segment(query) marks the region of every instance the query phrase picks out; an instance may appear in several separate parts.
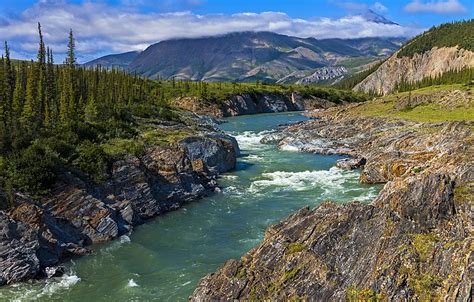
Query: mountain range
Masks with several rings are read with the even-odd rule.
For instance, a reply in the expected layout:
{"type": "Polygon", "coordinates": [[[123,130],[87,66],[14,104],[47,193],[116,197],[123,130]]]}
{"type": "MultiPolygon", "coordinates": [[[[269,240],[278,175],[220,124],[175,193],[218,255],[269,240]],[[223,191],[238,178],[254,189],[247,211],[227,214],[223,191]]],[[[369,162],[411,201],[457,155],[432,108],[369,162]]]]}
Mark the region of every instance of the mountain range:
{"type": "MultiPolygon", "coordinates": [[[[333,82],[347,75],[361,70],[371,63],[387,57],[397,50],[405,42],[405,38],[388,38],[330,39],[301,38],[269,32],[237,32],[218,36],[165,40],[152,45],[141,52],[130,52],[102,57],[84,64],[89,67],[100,65],[106,68],[122,68],[136,74],[154,79],[158,78],[199,81],[233,81],[246,82],[260,80],[268,82],[293,83],[333,82]]],[[[363,17],[372,22],[388,24],[397,24],[369,10],[363,17]]]]}

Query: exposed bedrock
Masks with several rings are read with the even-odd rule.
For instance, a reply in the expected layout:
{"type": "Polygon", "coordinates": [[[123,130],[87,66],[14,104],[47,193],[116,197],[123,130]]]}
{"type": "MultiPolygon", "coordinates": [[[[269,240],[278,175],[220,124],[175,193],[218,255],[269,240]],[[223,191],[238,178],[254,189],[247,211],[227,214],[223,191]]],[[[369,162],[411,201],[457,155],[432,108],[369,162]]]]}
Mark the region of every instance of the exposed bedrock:
{"type": "Polygon", "coordinates": [[[224,117],[262,113],[297,111],[333,107],[339,104],[314,96],[304,96],[298,93],[285,94],[281,93],[247,94],[234,95],[222,101],[208,101],[193,97],[184,97],[176,100],[176,105],[181,108],[204,115],[209,115],[215,117],[224,117]]]}
{"type": "Polygon", "coordinates": [[[335,301],[344,300],[361,301],[378,299],[392,301],[471,301],[473,292],[474,268],[474,178],[472,122],[451,122],[428,124],[378,118],[366,118],[349,113],[358,109],[357,105],[346,108],[337,108],[313,114],[320,119],[289,126],[280,132],[268,135],[264,141],[275,143],[284,148],[290,146],[301,151],[329,154],[349,154],[352,158],[339,164],[349,169],[363,164],[361,181],[371,183],[386,183],[377,197],[369,205],[356,202],[345,204],[326,202],[314,209],[304,208],[281,222],[268,228],[262,243],[237,260],[229,260],[214,273],[208,275],[201,280],[190,299],[196,301],[273,300],[280,301],[296,298],[312,301],[335,301]]]}
{"type": "Polygon", "coordinates": [[[70,257],[89,253],[88,244],[111,240],[129,232],[135,226],[153,217],[178,208],[185,202],[196,200],[212,191],[217,186],[216,178],[218,174],[235,168],[238,145],[232,137],[220,133],[212,132],[188,137],[174,144],[149,146],[141,157],[127,155],[113,163],[108,181],[101,184],[94,183],[80,175],[68,170],[63,170],[50,196],[37,203],[19,194],[15,195],[15,206],[7,212],[0,211],[0,284],[5,284],[61,274],[60,262],[70,257]]]}

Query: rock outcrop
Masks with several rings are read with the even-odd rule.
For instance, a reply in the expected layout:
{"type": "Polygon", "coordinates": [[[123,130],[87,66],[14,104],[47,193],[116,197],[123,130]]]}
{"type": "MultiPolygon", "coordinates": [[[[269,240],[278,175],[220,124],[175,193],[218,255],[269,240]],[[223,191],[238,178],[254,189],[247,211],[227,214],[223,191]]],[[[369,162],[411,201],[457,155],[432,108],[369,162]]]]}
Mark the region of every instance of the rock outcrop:
{"type": "Polygon", "coordinates": [[[356,161],[347,164],[347,168],[364,164],[360,181],[368,183],[387,183],[371,204],[354,203],[342,204],[327,202],[314,209],[305,208],[268,229],[261,244],[237,260],[229,260],[218,270],[202,279],[191,297],[191,301],[271,300],[276,301],[299,299],[314,301],[368,300],[407,301],[471,301],[473,292],[474,268],[474,164],[472,160],[474,153],[474,122],[448,122],[428,124],[381,118],[367,118],[356,114],[358,105],[336,108],[311,114],[319,119],[289,126],[279,133],[269,135],[265,140],[282,146],[290,145],[304,151],[328,154],[350,154],[356,161]]]}
{"type": "Polygon", "coordinates": [[[136,226],[157,215],[179,208],[183,203],[195,200],[213,191],[217,184],[216,178],[218,174],[234,168],[239,150],[235,139],[222,133],[201,129],[201,131],[172,144],[148,146],[141,156],[126,155],[118,159],[113,163],[108,181],[101,184],[94,183],[79,173],[63,169],[51,194],[39,202],[35,202],[20,194],[14,196],[15,205],[8,211],[0,211],[0,285],[9,284],[30,279],[55,276],[62,273],[61,262],[70,257],[91,253],[87,246],[91,244],[111,240],[129,232],[136,226]]]}
{"type": "Polygon", "coordinates": [[[368,93],[376,93],[385,95],[394,91],[397,84],[403,80],[407,82],[416,82],[420,81],[426,77],[435,77],[447,71],[453,70],[457,70],[468,67],[474,67],[474,52],[454,47],[435,48],[422,54],[416,54],[412,57],[404,57],[398,58],[396,53],[383,63],[379,68],[360,83],[354,87],[354,91],[360,91],[368,93]]]}
{"type": "Polygon", "coordinates": [[[176,100],[175,103],[177,107],[203,115],[207,115],[219,118],[226,117],[251,114],[296,111],[309,110],[321,108],[329,108],[343,103],[341,101],[339,104],[314,96],[302,95],[296,92],[289,94],[278,93],[254,94],[240,94],[234,95],[222,101],[209,101],[194,97],[183,97],[176,100]]]}

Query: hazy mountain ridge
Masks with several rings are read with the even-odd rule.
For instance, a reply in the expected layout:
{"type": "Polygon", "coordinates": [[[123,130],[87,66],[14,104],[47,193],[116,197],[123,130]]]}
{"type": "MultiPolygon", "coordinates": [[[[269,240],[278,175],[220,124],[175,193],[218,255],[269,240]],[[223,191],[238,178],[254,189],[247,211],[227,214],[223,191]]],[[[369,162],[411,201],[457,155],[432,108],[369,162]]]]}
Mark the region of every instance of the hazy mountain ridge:
{"type": "Polygon", "coordinates": [[[127,68],[131,63],[141,52],[139,51],[133,51],[124,53],[116,54],[112,54],[101,57],[93,60],[83,65],[86,66],[95,66],[99,65],[108,68],[113,68],[111,67],[120,68],[127,68]]]}
{"type": "MultiPolygon", "coordinates": [[[[330,70],[334,67],[338,68],[344,66],[349,74],[369,61],[377,60],[393,53],[404,42],[405,38],[371,38],[349,39],[329,39],[299,38],[268,32],[239,32],[219,36],[185,39],[176,39],[159,42],[150,46],[131,60],[122,62],[120,57],[113,55],[97,59],[84,65],[89,66],[101,65],[109,68],[115,66],[126,68],[135,73],[152,78],[192,80],[213,81],[236,81],[245,82],[259,80],[270,82],[288,82],[288,75],[295,82],[302,80],[315,73],[319,68],[326,68],[330,70]]],[[[329,72],[328,74],[341,78],[340,72],[329,72]]],[[[315,81],[319,81],[317,77],[312,77],[315,81]]]]}

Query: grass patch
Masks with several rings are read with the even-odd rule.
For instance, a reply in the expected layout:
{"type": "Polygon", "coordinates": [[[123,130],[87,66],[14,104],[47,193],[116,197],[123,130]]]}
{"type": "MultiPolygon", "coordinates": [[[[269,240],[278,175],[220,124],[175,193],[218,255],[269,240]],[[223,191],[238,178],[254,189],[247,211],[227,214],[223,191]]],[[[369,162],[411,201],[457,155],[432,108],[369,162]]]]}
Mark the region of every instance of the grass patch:
{"type": "Polygon", "coordinates": [[[454,190],[454,202],[457,204],[467,203],[474,204],[474,182],[470,182],[465,185],[461,186],[456,186],[454,190]]]}
{"type": "Polygon", "coordinates": [[[412,286],[414,287],[415,291],[419,297],[420,301],[436,301],[437,297],[435,293],[436,288],[440,286],[442,282],[441,278],[428,273],[424,273],[411,280],[412,286]]]}
{"type": "Polygon", "coordinates": [[[474,94],[474,88],[459,84],[453,84],[451,85],[441,85],[422,88],[417,90],[389,95],[377,100],[365,103],[357,107],[357,111],[353,114],[371,117],[384,117],[402,119],[420,122],[432,122],[453,121],[474,120],[474,106],[463,106],[447,108],[433,102],[425,104],[420,104],[416,106],[396,110],[396,105],[398,100],[410,96],[415,97],[419,95],[426,95],[428,101],[431,94],[433,95],[433,98],[440,97],[435,94],[445,91],[448,93],[453,90],[459,90],[468,91],[468,94],[474,94]]]}
{"type": "Polygon", "coordinates": [[[283,276],[282,280],[282,284],[283,283],[295,277],[296,275],[301,269],[300,267],[296,267],[289,271],[286,271],[283,276]]]}
{"type": "Polygon", "coordinates": [[[461,108],[445,109],[435,104],[431,104],[427,105],[421,105],[409,110],[401,111],[391,114],[391,116],[409,120],[424,122],[430,122],[453,121],[470,120],[474,120],[474,108],[461,108]]]}
{"type": "Polygon", "coordinates": [[[246,275],[246,270],[247,269],[243,268],[241,269],[240,269],[236,275],[236,278],[241,279],[245,277],[246,275]]]}
{"type": "Polygon", "coordinates": [[[415,234],[411,236],[411,237],[413,245],[418,253],[420,258],[421,263],[422,262],[426,262],[433,248],[435,243],[439,241],[439,239],[436,235],[432,234],[415,234]]]}
{"type": "Polygon", "coordinates": [[[168,130],[164,131],[163,129],[154,129],[156,130],[147,131],[142,134],[142,137],[145,143],[153,145],[163,145],[175,143],[185,138],[191,134],[190,132],[181,130],[168,130]]]}
{"type": "Polygon", "coordinates": [[[373,302],[378,301],[382,301],[384,300],[384,296],[383,294],[379,294],[373,293],[375,292],[370,289],[366,288],[362,289],[357,289],[353,287],[349,287],[351,288],[347,289],[346,294],[347,300],[353,302],[358,301],[356,302],[363,301],[368,301],[373,302]]]}
{"type": "Polygon", "coordinates": [[[292,254],[300,252],[305,248],[305,245],[301,243],[291,243],[288,247],[286,254],[292,254]]]}
{"type": "Polygon", "coordinates": [[[143,153],[145,146],[143,140],[137,138],[135,139],[123,139],[118,138],[109,140],[106,144],[101,145],[105,153],[113,157],[115,157],[127,154],[131,154],[137,156],[143,153]]]}

